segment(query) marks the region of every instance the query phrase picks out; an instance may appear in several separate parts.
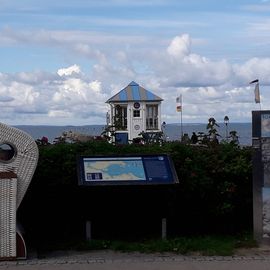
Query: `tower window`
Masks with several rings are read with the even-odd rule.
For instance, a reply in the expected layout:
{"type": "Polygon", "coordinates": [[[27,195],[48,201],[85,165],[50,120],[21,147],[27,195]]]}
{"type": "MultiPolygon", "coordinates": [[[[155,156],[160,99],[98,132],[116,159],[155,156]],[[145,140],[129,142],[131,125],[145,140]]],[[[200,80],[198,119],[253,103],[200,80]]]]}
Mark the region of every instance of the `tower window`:
{"type": "Polygon", "coordinates": [[[115,109],[114,120],[114,124],[117,130],[125,130],[127,127],[127,106],[124,106],[116,105],[115,109]]]}
{"type": "Polygon", "coordinates": [[[158,129],[158,105],[146,105],[146,128],[147,130],[151,130],[158,129]]]}
{"type": "Polygon", "coordinates": [[[140,110],[133,110],[133,117],[140,117],[140,110]]]}

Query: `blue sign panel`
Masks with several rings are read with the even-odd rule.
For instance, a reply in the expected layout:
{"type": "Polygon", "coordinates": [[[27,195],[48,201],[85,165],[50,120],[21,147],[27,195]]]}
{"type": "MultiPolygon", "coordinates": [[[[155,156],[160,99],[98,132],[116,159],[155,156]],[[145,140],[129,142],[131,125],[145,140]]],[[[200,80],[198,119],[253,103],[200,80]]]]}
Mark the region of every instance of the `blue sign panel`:
{"type": "Polygon", "coordinates": [[[79,157],[78,167],[79,179],[79,185],[130,185],[139,184],[137,185],[146,184],[171,184],[178,183],[178,179],[172,162],[169,156],[162,154],[163,155],[123,156],[83,156],[79,157]]]}
{"type": "Polygon", "coordinates": [[[117,144],[127,144],[128,142],[128,133],[116,133],[115,135],[115,139],[117,144]]]}

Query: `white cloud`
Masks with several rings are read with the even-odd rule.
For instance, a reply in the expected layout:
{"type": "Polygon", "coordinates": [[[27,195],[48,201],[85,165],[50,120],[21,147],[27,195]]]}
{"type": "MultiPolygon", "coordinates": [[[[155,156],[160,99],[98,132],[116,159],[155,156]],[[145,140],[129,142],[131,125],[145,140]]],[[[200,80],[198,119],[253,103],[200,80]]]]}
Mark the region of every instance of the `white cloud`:
{"type": "Polygon", "coordinates": [[[49,110],[48,115],[48,117],[55,118],[70,118],[74,115],[69,111],[65,110],[49,110]]]}
{"type": "Polygon", "coordinates": [[[16,123],[20,122],[22,118],[29,120],[28,124],[32,124],[37,121],[40,124],[62,124],[83,123],[94,124],[93,120],[99,123],[105,123],[104,115],[106,114],[107,108],[105,102],[109,96],[103,90],[101,82],[84,77],[78,65],[74,65],[64,69],[60,72],[62,76],[58,76],[59,69],[57,73],[49,75],[45,72],[43,77],[41,72],[36,73],[0,74],[0,101],[6,105],[2,108],[1,121],[5,121],[9,118],[16,123]]]}
{"type": "Polygon", "coordinates": [[[248,84],[252,79],[260,78],[260,84],[262,107],[270,102],[270,66],[269,49],[270,39],[269,0],[260,0],[253,4],[241,2],[221,3],[209,9],[208,4],[214,1],[205,1],[147,0],[128,1],[124,0],[93,1],[73,0],[64,2],[30,0],[25,3],[0,0],[0,12],[1,16],[0,41],[2,65],[0,76],[0,101],[1,109],[0,120],[20,123],[61,124],[77,124],[104,123],[107,106],[104,102],[133,80],[163,98],[162,117],[178,123],[180,115],[175,112],[175,97],[182,92],[184,103],[183,119],[199,122],[211,116],[224,118],[224,114],[231,115],[231,121],[242,120],[250,121],[250,111],[259,107],[254,102],[253,85],[248,84]]]}
{"type": "Polygon", "coordinates": [[[8,84],[10,85],[3,85],[3,88],[6,93],[8,93],[11,105],[15,105],[18,106],[22,105],[31,106],[35,103],[35,100],[39,97],[39,93],[36,91],[34,89],[31,85],[28,85],[14,81],[13,81],[8,84]]]}
{"type": "Polygon", "coordinates": [[[81,71],[79,66],[75,64],[76,65],[71,66],[67,68],[63,68],[58,70],[57,73],[60,76],[69,76],[73,74],[79,74],[81,71]]]}
{"type": "Polygon", "coordinates": [[[97,81],[91,82],[90,83],[86,82],[81,79],[77,78],[68,78],[61,84],[59,86],[52,98],[52,101],[58,104],[64,105],[68,107],[69,106],[75,106],[73,105],[81,106],[84,104],[93,104],[93,103],[97,104],[103,102],[106,97],[106,95],[101,92],[101,83],[97,81]]]}
{"type": "Polygon", "coordinates": [[[159,74],[161,86],[209,86],[225,84],[233,76],[231,65],[226,60],[212,61],[200,55],[191,52],[191,48],[192,40],[188,35],[184,34],[185,35],[178,36],[174,38],[167,48],[167,53],[163,53],[157,52],[153,58],[153,63],[151,63],[153,69],[155,73],[159,74]]]}
{"type": "Polygon", "coordinates": [[[233,67],[235,75],[242,84],[247,84],[252,80],[256,79],[260,79],[260,82],[266,85],[270,85],[270,58],[252,58],[250,59],[241,65],[236,63],[233,67]]]}
{"type": "Polygon", "coordinates": [[[172,41],[168,47],[167,50],[169,54],[177,58],[179,57],[181,58],[187,55],[189,55],[190,52],[191,40],[188,34],[184,34],[181,36],[176,36],[172,41]]]}
{"type": "Polygon", "coordinates": [[[134,44],[140,45],[143,42],[147,41],[151,42],[151,39],[142,35],[136,35],[132,34],[128,35],[116,35],[109,32],[108,33],[96,32],[92,31],[70,30],[46,30],[42,29],[32,30],[25,30],[17,31],[9,27],[1,29],[0,36],[1,46],[6,45],[24,44],[28,44],[46,46],[57,46],[62,48],[70,48],[89,52],[91,50],[91,45],[98,45],[104,47],[106,47],[120,44],[128,41],[134,44]]]}
{"type": "MultiPolygon", "coordinates": [[[[231,64],[225,60],[214,61],[202,55],[192,52],[192,39],[187,33],[172,38],[163,49],[141,50],[124,49],[118,48],[114,54],[103,49],[95,50],[89,45],[85,44],[76,48],[84,54],[91,55],[93,63],[91,72],[86,74],[78,63],[57,70],[51,73],[41,71],[35,72],[22,72],[14,74],[6,74],[0,73],[0,102],[4,104],[1,114],[1,120],[10,119],[18,124],[22,119],[28,119],[28,124],[34,123],[45,124],[105,124],[105,115],[108,108],[105,102],[111,96],[125,87],[130,81],[134,81],[163,98],[162,116],[166,122],[178,122],[179,118],[175,111],[175,97],[181,93],[183,94],[184,121],[204,122],[211,116],[222,119],[228,114],[232,121],[250,121],[250,114],[243,112],[250,111],[255,108],[253,92],[253,87],[248,85],[249,81],[258,78],[263,85],[270,85],[270,58],[252,58],[243,63],[231,64]]],[[[265,103],[270,101],[270,94],[262,89],[262,99],[265,103]]]]}
{"type": "Polygon", "coordinates": [[[9,102],[14,100],[15,99],[9,96],[0,96],[0,102],[9,102]]]}

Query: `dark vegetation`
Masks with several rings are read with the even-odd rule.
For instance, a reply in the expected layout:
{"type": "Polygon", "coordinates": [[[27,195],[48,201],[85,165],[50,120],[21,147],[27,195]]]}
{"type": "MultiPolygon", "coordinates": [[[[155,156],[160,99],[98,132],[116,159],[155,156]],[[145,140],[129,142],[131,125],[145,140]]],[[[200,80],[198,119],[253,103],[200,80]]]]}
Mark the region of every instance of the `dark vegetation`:
{"type": "Polygon", "coordinates": [[[178,142],[168,142],[162,145],[158,144],[148,144],[114,145],[103,141],[94,140],[84,143],[61,143],[50,145],[40,145],[40,158],[34,177],[21,206],[18,213],[18,218],[23,225],[28,246],[41,250],[47,248],[55,248],[60,245],[71,245],[85,240],[85,222],[89,219],[92,223],[92,239],[109,241],[116,240],[135,241],[149,239],[158,239],[161,235],[161,219],[166,217],[168,221],[168,239],[207,235],[236,235],[243,232],[252,230],[252,166],[251,162],[252,152],[250,147],[240,148],[237,144],[224,142],[219,144],[197,145],[188,145],[178,142]],[[77,171],[77,155],[137,154],[167,153],[172,157],[180,182],[179,184],[167,186],[120,186],[86,187],[78,186],[77,171]]]}
{"type": "Polygon", "coordinates": [[[223,235],[183,236],[166,240],[158,239],[148,239],[141,241],[129,242],[116,240],[112,241],[108,240],[94,240],[81,242],[73,247],[77,250],[102,250],[107,249],[124,252],[132,252],[139,251],[144,253],[163,252],[170,252],[190,255],[191,254],[212,256],[216,255],[223,256],[227,256],[234,255],[236,250],[242,248],[246,249],[256,247],[256,243],[249,234],[245,234],[233,235],[223,235]]]}

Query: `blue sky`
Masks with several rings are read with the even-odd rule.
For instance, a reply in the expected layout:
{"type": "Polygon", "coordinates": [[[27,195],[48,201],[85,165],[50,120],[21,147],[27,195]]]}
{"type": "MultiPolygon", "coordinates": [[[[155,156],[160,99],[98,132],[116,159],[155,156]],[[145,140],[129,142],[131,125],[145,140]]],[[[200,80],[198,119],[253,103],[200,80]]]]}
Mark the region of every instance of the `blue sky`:
{"type": "Polygon", "coordinates": [[[270,53],[270,1],[264,0],[148,0],[126,1],[122,0],[54,1],[25,0],[21,1],[0,1],[0,105],[2,109],[0,121],[9,124],[70,124],[74,125],[105,123],[105,115],[108,109],[105,101],[133,80],[164,99],[162,110],[162,121],[169,123],[178,122],[179,116],[175,109],[175,99],[178,95],[183,94],[183,122],[207,122],[208,117],[215,117],[219,123],[227,114],[232,122],[251,122],[251,110],[261,109],[254,101],[254,86],[247,83],[252,80],[260,78],[261,102],[262,109],[269,109],[270,93],[270,53]]]}

